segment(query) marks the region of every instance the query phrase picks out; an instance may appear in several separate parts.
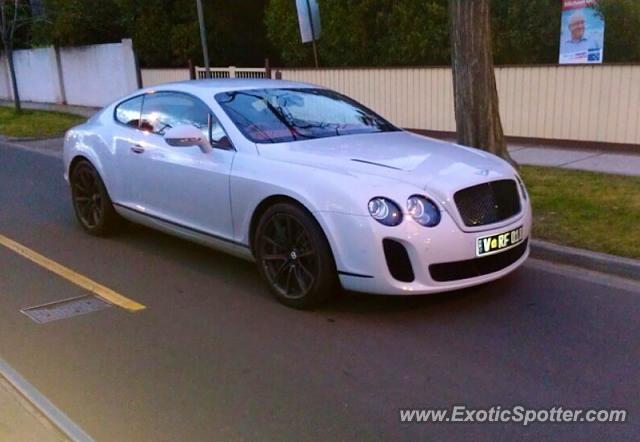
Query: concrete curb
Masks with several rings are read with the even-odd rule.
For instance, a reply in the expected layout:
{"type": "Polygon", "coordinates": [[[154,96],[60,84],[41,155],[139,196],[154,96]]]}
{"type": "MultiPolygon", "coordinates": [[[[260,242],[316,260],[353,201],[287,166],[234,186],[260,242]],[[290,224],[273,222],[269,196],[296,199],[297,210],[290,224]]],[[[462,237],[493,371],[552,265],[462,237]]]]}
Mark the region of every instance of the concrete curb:
{"type": "Polygon", "coordinates": [[[92,442],[95,440],[52,403],[33,386],[8,364],[4,360],[0,359],[0,375],[24,398],[36,408],[56,427],[73,442],[92,442]]]}
{"type": "Polygon", "coordinates": [[[0,138],[0,149],[5,148],[9,148],[16,149],[24,151],[31,152],[47,156],[61,159],[63,154],[61,150],[57,149],[46,149],[13,142],[4,141],[0,138]]]}
{"type": "Polygon", "coordinates": [[[640,260],[627,258],[565,246],[563,246],[548,242],[535,239],[531,241],[531,257],[580,267],[600,272],[611,274],[625,278],[640,281],[640,260]]]}
{"type": "Polygon", "coordinates": [[[65,133],[59,133],[61,134],[56,134],[40,137],[17,137],[5,136],[0,134],[0,142],[21,142],[38,141],[42,141],[50,139],[54,139],[63,138],[65,135],[65,133]]]}
{"type": "MultiPolygon", "coordinates": [[[[21,101],[22,106],[24,110],[38,110],[54,112],[65,113],[79,116],[89,118],[101,109],[100,107],[81,106],[71,105],[62,105],[50,103],[44,103],[21,101]]],[[[0,100],[0,106],[7,107],[11,107],[15,105],[12,101],[0,100]]]]}

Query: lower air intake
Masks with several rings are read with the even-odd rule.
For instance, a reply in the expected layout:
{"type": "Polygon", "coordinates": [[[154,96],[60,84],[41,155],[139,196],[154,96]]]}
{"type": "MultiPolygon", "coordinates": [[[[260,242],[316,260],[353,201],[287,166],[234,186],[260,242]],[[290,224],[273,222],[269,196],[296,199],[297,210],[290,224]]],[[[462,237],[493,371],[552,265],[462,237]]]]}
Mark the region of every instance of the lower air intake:
{"type": "Polygon", "coordinates": [[[439,282],[445,282],[466,279],[480,276],[496,272],[505,268],[519,260],[525,253],[527,249],[528,240],[526,238],[523,243],[509,250],[488,256],[461,261],[433,264],[429,266],[429,269],[432,279],[439,282]]]}
{"type": "Polygon", "coordinates": [[[394,240],[384,238],[383,243],[384,252],[388,268],[392,276],[397,280],[403,282],[412,282],[415,278],[411,263],[406,248],[400,243],[394,240]]]}

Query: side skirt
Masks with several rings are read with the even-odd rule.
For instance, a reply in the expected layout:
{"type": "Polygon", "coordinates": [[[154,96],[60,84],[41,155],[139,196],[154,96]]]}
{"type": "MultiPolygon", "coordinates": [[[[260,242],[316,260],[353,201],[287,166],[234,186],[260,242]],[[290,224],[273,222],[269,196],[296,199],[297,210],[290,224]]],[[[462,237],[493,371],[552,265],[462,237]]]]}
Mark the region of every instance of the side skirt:
{"type": "Polygon", "coordinates": [[[246,245],[213,235],[208,233],[193,229],[171,221],[160,218],[154,215],[147,214],[135,209],[130,208],[122,204],[114,203],[114,207],[117,213],[129,221],[149,227],[223,252],[224,252],[248,261],[255,261],[250,248],[246,245]]]}

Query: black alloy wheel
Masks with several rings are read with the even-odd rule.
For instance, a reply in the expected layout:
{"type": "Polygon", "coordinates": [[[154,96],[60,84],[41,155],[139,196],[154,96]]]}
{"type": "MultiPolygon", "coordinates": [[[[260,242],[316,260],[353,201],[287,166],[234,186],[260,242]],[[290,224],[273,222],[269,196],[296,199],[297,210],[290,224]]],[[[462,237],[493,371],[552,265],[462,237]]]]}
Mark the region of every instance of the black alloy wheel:
{"type": "Polygon", "coordinates": [[[315,307],[328,299],[337,289],[337,274],[332,254],[324,233],[313,217],[303,209],[293,204],[279,203],[268,209],[262,217],[257,228],[254,251],[260,273],[278,300],[289,306],[302,309],[315,307]]]}
{"type": "Polygon", "coordinates": [[[109,233],[115,229],[119,223],[119,218],[113,207],[112,202],[107,192],[103,182],[94,166],[87,161],[81,160],[71,171],[70,178],[73,206],[77,218],[84,230],[93,235],[101,236],[109,233]]]}

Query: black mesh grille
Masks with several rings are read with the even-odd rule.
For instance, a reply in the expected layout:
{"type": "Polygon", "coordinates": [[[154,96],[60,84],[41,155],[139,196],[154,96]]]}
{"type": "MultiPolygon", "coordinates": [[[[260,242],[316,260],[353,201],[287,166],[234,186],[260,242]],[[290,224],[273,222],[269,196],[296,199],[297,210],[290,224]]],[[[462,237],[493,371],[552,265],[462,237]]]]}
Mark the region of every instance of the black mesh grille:
{"type": "Polygon", "coordinates": [[[465,225],[470,227],[479,226],[495,223],[509,218],[519,213],[521,209],[519,194],[515,180],[499,180],[470,187],[459,191],[455,193],[454,198],[456,204],[459,212],[465,225]]]}
{"type": "Polygon", "coordinates": [[[401,243],[390,239],[383,239],[383,245],[385,256],[390,273],[395,279],[404,282],[411,282],[415,279],[411,262],[406,249],[401,243]]]}
{"type": "Polygon", "coordinates": [[[523,256],[527,248],[528,239],[525,239],[523,243],[511,249],[493,255],[461,261],[435,264],[430,265],[429,269],[432,279],[439,282],[453,281],[475,277],[499,271],[514,263],[523,256]]]}

